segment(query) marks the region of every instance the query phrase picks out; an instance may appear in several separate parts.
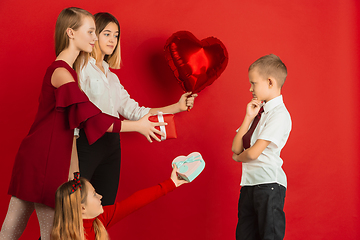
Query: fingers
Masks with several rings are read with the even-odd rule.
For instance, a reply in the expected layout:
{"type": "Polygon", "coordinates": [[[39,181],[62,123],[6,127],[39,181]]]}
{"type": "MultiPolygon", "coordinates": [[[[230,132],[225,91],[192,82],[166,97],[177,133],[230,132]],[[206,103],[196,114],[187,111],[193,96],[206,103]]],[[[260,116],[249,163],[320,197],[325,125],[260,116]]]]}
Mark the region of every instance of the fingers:
{"type": "Polygon", "coordinates": [[[178,181],[179,179],[178,174],[177,176],[177,171],[178,169],[176,164],[172,164],[173,169],[171,175],[172,178],[178,181]]]}
{"type": "Polygon", "coordinates": [[[165,126],[169,124],[165,122],[164,122],[151,122],[154,127],[157,126],[165,126]]]}
{"type": "Polygon", "coordinates": [[[191,98],[189,97],[194,97],[194,98],[198,96],[198,94],[194,93],[194,94],[191,92],[187,92],[183,94],[185,96],[191,98]]]}
{"type": "Polygon", "coordinates": [[[252,103],[261,104],[261,101],[256,98],[253,98],[251,101],[252,103]]]}
{"type": "Polygon", "coordinates": [[[152,128],[150,129],[150,133],[148,134],[154,134],[154,133],[159,135],[162,136],[166,136],[164,135],[166,134],[161,131],[155,128],[157,126],[165,126],[169,124],[165,122],[151,122],[152,124],[152,128]]]}
{"type": "Polygon", "coordinates": [[[165,133],[156,129],[157,128],[153,128],[151,133],[149,134],[153,133],[151,134],[157,134],[161,136],[164,136],[165,138],[165,133]]]}
{"type": "Polygon", "coordinates": [[[177,186],[181,186],[182,184],[189,183],[189,182],[183,179],[178,176],[177,185],[177,186]]]}
{"type": "Polygon", "coordinates": [[[183,94],[183,96],[188,97],[193,93],[191,92],[187,92],[183,94]]]}
{"type": "Polygon", "coordinates": [[[176,164],[172,164],[173,168],[172,174],[175,178],[176,176],[176,179],[180,182],[188,182],[182,178],[180,178],[182,177],[178,175],[177,172],[178,169],[176,164]]]}
{"type": "Polygon", "coordinates": [[[154,133],[151,133],[150,136],[158,142],[161,142],[161,138],[160,140],[154,133]]]}
{"type": "Polygon", "coordinates": [[[260,107],[261,101],[260,101],[256,99],[252,99],[249,104],[251,107],[255,108],[260,107]]]}
{"type": "Polygon", "coordinates": [[[257,115],[259,110],[260,110],[261,101],[256,98],[254,98],[248,103],[246,111],[246,115],[251,118],[253,118],[257,115]]]}
{"type": "Polygon", "coordinates": [[[177,171],[178,169],[176,165],[176,164],[171,165],[173,166],[173,169],[171,174],[171,178],[174,183],[176,186],[177,187],[178,187],[185,183],[189,183],[187,181],[182,179],[181,177],[177,175],[177,171]]]}
{"type": "Polygon", "coordinates": [[[184,93],[183,96],[187,98],[187,100],[191,99],[189,100],[193,100],[199,95],[197,94],[192,94],[192,92],[186,92],[188,93],[184,93]]]}
{"type": "MultiPolygon", "coordinates": [[[[161,126],[165,126],[169,124],[165,122],[153,122],[149,120],[148,121],[151,125],[152,127],[161,126]]],[[[149,116],[155,115],[157,114],[149,114],[149,116]]]]}
{"type": "Polygon", "coordinates": [[[153,122],[148,119],[149,117],[153,115],[154,114],[148,113],[141,119],[145,119],[143,120],[142,121],[142,130],[140,131],[147,139],[150,143],[154,142],[151,140],[157,140],[155,141],[161,142],[161,139],[156,135],[165,136],[165,135],[166,134],[155,128],[156,127],[165,126],[169,124],[165,122],[153,122]]]}
{"type": "Polygon", "coordinates": [[[179,103],[180,106],[179,111],[185,111],[190,109],[193,108],[194,104],[194,100],[198,95],[191,92],[187,92],[183,94],[182,94],[178,103],[179,103]]]}
{"type": "Polygon", "coordinates": [[[192,108],[194,104],[194,97],[189,97],[191,98],[187,98],[186,101],[186,106],[192,108]]]}
{"type": "Polygon", "coordinates": [[[156,135],[165,136],[165,132],[164,134],[163,132],[159,130],[154,127],[152,128],[151,129],[148,135],[147,136],[147,137],[150,143],[151,141],[152,143],[151,138],[152,138],[157,141],[160,142],[161,142],[161,139],[156,135]]]}
{"type": "Polygon", "coordinates": [[[171,178],[171,179],[174,183],[177,188],[178,186],[178,180],[176,170],[177,172],[177,168],[176,164],[172,164],[173,170],[172,170],[170,178],[171,178]]]}
{"type": "Polygon", "coordinates": [[[172,175],[175,174],[176,174],[176,172],[178,169],[176,164],[172,164],[173,170],[172,171],[172,175]]]}
{"type": "Polygon", "coordinates": [[[161,132],[155,129],[153,130],[155,131],[150,131],[148,134],[144,135],[151,144],[153,142],[152,139],[157,140],[155,141],[161,142],[161,138],[160,140],[156,134],[163,136],[165,135],[161,132]]]}
{"type": "Polygon", "coordinates": [[[192,94],[192,92],[189,92],[184,94],[187,98],[186,99],[186,106],[191,109],[192,107],[193,109],[195,98],[199,95],[197,94],[192,94]]]}
{"type": "Polygon", "coordinates": [[[180,182],[179,186],[186,183],[190,183],[187,181],[182,179],[178,181],[180,182]]]}
{"type": "Polygon", "coordinates": [[[258,106],[263,102],[257,99],[258,98],[253,98],[251,101],[251,103],[257,106],[258,106]]]}
{"type": "Polygon", "coordinates": [[[151,143],[152,143],[152,140],[149,134],[147,137],[146,135],[147,140],[151,143]]]}

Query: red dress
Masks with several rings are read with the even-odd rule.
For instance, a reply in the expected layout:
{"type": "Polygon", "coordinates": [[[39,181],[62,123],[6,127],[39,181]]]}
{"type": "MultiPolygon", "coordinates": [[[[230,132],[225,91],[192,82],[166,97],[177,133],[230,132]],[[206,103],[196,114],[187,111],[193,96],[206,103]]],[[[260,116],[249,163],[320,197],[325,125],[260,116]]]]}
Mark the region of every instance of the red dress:
{"type": "MultiPolygon", "coordinates": [[[[124,200],[113,205],[103,206],[104,212],[97,217],[103,224],[106,229],[112,226],[128,215],[142,207],[146,205],[160,197],[175,189],[176,187],[174,183],[171,179],[169,179],[155,186],[145,189],[139,191],[124,200]]],[[[87,240],[95,240],[95,234],[93,224],[96,218],[91,219],[84,219],[83,223],[85,234],[87,240]]]]}
{"type": "Polygon", "coordinates": [[[28,134],[22,142],[16,156],[9,188],[8,193],[13,196],[26,201],[41,203],[54,208],[55,204],[55,192],[60,185],[68,180],[68,176],[70,164],[74,131],[74,127],[84,128],[91,144],[103,135],[112,124],[119,126],[119,120],[111,116],[102,113],[96,106],[91,103],[87,97],[80,89],[78,85],[78,80],[76,72],[64,61],[55,61],[48,68],[44,77],[39,100],[39,105],[35,120],[28,134]],[[60,67],[67,69],[72,75],[75,81],[67,83],[56,89],[51,83],[51,78],[55,69],[60,67]]]}

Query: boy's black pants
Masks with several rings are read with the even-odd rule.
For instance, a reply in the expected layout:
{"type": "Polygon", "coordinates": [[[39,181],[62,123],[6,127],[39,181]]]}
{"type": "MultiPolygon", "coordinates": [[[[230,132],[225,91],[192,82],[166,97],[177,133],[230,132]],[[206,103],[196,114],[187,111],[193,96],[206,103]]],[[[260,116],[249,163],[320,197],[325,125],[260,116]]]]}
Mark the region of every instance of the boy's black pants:
{"type": "Polygon", "coordinates": [[[238,222],[236,230],[236,240],[283,240],[285,233],[285,214],[283,210],[286,191],[285,187],[276,183],[271,183],[269,184],[263,184],[252,186],[243,186],[240,191],[240,195],[238,207],[238,222]]]}

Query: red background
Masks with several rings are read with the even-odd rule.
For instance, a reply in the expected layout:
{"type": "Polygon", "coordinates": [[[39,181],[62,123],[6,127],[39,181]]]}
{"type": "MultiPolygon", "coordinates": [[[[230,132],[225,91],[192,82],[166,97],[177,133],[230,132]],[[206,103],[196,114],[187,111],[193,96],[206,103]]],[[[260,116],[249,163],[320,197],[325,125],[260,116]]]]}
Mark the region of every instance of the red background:
{"type": "MultiPolygon", "coordinates": [[[[135,191],[155,184],[170,176],[172,159],[179,155],[186,155],[194,151],[201,152],[206,162],[206,169],[194,182],[180,188],[128,217],[110,230],[111,239],[207,239],[211,240],[233,239],[237,218],[237,206],[241,166],[232,160],[231,145],[237,127],[241,124],[247,103],[251,98],[247,76],[247,67],[260,56],[271,53],[278,54],[288,67],[288,78],[283,89],[285,103],[292,116],[293,127],[289,140],[282,153],[285,171],[288,177],[288,187],[285,208],[287,219],[286,239],[360,239],[359,220],[359,103],[359,5],[357,0],[250,1],[228,0],[191,0],[173,1],[165,0],[99,1],[89,0],[85,1],[1,0],[0,5],[0,17],[2,30],[0,64],[2,73],[0,103],[2,133],[0,141],[1,155],[0,222],[5,217],[9,199],[7,189],[15,155],[20,142],[27,133],[35,115],[40,87],[46,68],[54,59],[53,35],[56,17],[63,8],[71,6],[83,7],[91,12],[108,11],[117,17],[121,25],[121,37],[123,68],[116,72],[127,90],[140,104],[152,107],[162,106],[176,102],[182,93],[163,57],[163,47],[167,38],[173,33],[180,30],[188,30],[200,39],[213,35],[222,40],[229,52],[229,64],[222,76],[212,85],[200,93],[193,110],[175,115],[179,139],[149,144],[143,136],[135,133],[121,134],[123,154],[120,187],[118,199],[122,199],[135,191]]],[[[22,239],[35,239],[39,234],[37,221],[33,214],[22,239]]]]}

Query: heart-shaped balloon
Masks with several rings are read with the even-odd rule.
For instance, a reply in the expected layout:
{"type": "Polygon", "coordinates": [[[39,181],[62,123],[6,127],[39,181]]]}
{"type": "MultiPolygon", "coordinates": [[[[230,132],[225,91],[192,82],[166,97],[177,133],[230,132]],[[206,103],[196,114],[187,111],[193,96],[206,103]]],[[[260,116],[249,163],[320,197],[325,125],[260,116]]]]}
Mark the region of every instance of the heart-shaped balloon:
{"type": "Polygon", "coordinates": [[[197,93],[204,89],[207,86],[211,85],[221,74],[226,68],[228,61],[228,53],[223,43],[218,39],[214,37],[209,37],[200,41],[191,33],[187,31],[180,31],[173,34],[167,41],[165,45],[165,56],[167,61],[179,83],[180,83],[184,91],[189,92],[197,93]]]}

